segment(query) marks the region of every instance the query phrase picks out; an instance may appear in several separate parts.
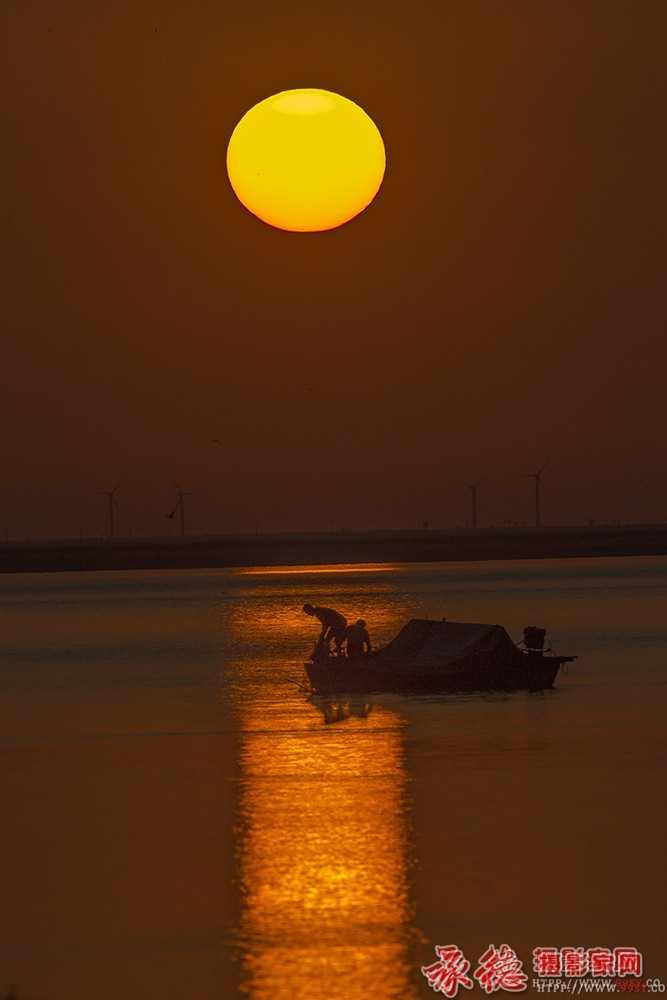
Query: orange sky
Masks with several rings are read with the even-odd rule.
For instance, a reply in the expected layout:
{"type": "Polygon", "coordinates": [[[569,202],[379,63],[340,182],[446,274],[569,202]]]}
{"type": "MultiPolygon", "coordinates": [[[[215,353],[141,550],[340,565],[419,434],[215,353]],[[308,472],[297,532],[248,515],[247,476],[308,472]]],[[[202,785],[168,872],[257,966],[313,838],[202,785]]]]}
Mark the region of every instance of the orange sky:
{"type": "Polygon", "coordinates": [[[478,491],[481,524],[532,521],[532,482],[515,474],[535,471],[555,448],[545,474],[544,523],[580,523],[589,518],[666,521],[665,416],[665,5],[663,0],[536,3],[364,0],[274,2],[9,0],[0,14],[4,83],[2,180],[4,356],[0,537],[96,536],[107,530],[105,499],[86,492],[111,490],[120,477],[118,533],[164,534],[176,496],[166,467],[186,490],[203,494],[187,503],[191,532],[330,528],[456,526],[469,516],[469,493],[450,481],[491,477],[478,491]],[[273,231],[240,206],[225,177],[225,151],[230,132],[248,107],[274,92],[303,85],[334,90],[360,104],[380,127],[388,154],[383,189],[366,213],[340,229],[316,235],[273,231]]]}

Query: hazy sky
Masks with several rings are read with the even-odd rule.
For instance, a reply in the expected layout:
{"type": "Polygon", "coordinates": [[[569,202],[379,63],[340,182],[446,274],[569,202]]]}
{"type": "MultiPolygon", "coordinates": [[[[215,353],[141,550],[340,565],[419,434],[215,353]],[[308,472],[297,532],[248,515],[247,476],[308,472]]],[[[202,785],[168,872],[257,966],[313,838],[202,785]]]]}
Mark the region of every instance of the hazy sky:
{"type": "Polygon", "coordinates": [[[0,14],[2,57],[3,339],[1,533],[47,537],[101,534],[107,530],[105,499],[87,491],[110,491],[120,478],[118,533],[164,534],[176,494],[166,468],[187,492],[191,532],[372,527],[456,526],[469,517],[469,492],[452,481],[489,478],[479,489],[479,519],[484,524],[532,520],[533,483],[517,474],[535,472],[554,449],[545,473],[544,522],[580,523],[587,519],[666,520],[667,470],[664,459],[666,298],[665,125],[667,6],[663,0],[412,0],[186,0],[4,0],[0,14]],[[361,105],[379,126],[387,149],[386,181],[370,208],[346,227],[320,234],[289,234],[260,223],[238,203],[226,179],[225,151],[233,126],[251,105],[275,92],[303,85],[337,91],[361,105]]]}

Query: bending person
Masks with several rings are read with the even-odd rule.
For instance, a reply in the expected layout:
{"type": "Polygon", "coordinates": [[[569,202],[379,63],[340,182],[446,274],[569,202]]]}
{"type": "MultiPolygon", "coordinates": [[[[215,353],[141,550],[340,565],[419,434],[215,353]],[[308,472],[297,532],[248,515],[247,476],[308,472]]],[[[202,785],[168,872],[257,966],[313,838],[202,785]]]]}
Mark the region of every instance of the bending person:
{"type": "Polygon", "coordinates": [[[321,631],[316,646],[317,652],[328,654],[333,639],[336,655],[340,656],[342,644],[346,637],[347,620],[344,616],[332,609],[324,607],[315,607],[311,604],[307,603],[303,605],[303,610],[307,615],[316,617],[321,625],[321,631]]]}

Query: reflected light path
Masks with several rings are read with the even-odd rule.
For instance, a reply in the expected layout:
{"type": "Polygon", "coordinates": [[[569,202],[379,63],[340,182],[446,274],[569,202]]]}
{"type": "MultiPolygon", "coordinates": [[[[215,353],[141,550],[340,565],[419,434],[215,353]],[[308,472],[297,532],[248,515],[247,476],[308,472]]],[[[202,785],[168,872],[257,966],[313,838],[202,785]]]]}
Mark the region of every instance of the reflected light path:
{"type": "Polygon", "coordinates": [[[368,564],[316,565],[302,565],[290,567],[267,567],[239,568],[234,571],[236,575],[249,576],[281,576],[341,574],[345,573],[372,574],[393,572],[400,568],[397,564],[368,564]]]}
{"type": "Polygon", "coordinates": [[[347,706],[342,724],[327,725],[316,706],[305,701],[299,719],[303,727],[283,731],[267,725],[264,687],[262,694],[239,703],[241,730],[237,876],[240,886],[240,913],[235,936],[241,968],[240,989],[254,1000],[310,998],[316,995],[352,1000],[376,994],[403,1000],[418,996],[413,980],[415,963],[410,958],[413,936],[408,876],[410,848],[407,830],[406,785],[402,718],[386,708],[369,711],[363,704],[347,706]]]}

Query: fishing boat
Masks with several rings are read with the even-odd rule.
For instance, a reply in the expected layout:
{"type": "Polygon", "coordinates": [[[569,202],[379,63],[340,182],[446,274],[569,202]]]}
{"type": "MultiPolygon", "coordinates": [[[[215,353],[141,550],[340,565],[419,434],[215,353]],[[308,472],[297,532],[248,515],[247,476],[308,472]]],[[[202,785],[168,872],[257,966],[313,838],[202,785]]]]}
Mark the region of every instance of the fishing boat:
{"type": "Polygon", "coordinates": [[[534,626],[525,627],[523,640],[516,644],[503,626],[412,618],[388,644],[355,660],[315,650],[311,660],[304,664],[313,691],[324,694],[388,692],[402,694],[430,694],[456,692],[528,690],[539,691],[551,688],[562,665],[576,660],[575,656],[556,655],[547,644],[545,630],[534,626]]]}

